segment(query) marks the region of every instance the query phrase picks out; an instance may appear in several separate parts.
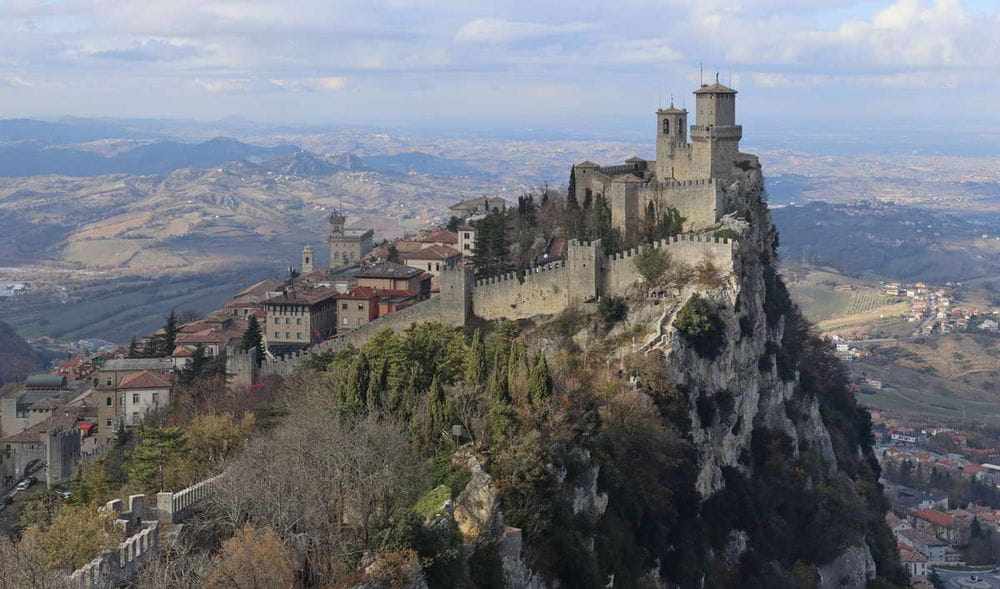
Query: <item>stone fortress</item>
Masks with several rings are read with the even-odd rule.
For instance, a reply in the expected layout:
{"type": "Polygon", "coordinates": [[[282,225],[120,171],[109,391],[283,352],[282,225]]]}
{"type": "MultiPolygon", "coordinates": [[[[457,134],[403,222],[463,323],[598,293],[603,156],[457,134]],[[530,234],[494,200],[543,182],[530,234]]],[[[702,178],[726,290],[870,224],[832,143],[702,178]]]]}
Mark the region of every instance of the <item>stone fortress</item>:
{"type": "MultiPolygon", "coordinates": [[[[577,200],[583,202],[588,193],[605,196],[611,208],[613,225],[621,230],[626,243],[637,243],[640,224],[650,202],[659,215],[672,207],[685,218],[684,233],[607,256],[600,242],[569,241],[563,258],[547,264],[478,280],[470,267],[461,264],[441,270],[440,291],[427,300],[379,318],[358,329],[282,358],[257,358],[254,350],[247,352],[232,348],[227,351],[227,369],[236,384],[248,384],[268,374],[288,375],[308,354],[361,345],[383,327],[399,331],[419,322],[440,322],[457,327],[467,326],[472,318],[514,320],[558,313],[573,306],[595,302],[605,296],[618,296],[635,291],[641,280],[633,258],[645,248],[664,249],[674,263],[692,266],[709,259],[723,275],[733,274],[737,240],[714,235],[714,230],[731,225],[743,184],[759,179],[759,164],[755,156],[738,152],[743,129],[735,121],[735,90],[717,83],[696,89],[697,124],[690,127],[693,144],[687,142],[687,110],[673,107],[657,110],[657,161],[630,158],[624,165],[602,167],[587,161],[572,167],[577,200]]],[[[343,215],[331,215],[331,264],[344,261],[343,253],[349,245],[351,256],[362,256],[371,230],[348,236],[343,230],[343,215]]],[[[303,254],[303,266],[312,262],[312,249],[303,254]]]]}
{"type": "Polygon", "coordinates": [[[601,166],[589,161],[575,165],[572,172],[576,199],[583,203],[588,193],[592,196],[602,195],[607,199],[612,215],[612,225],[620,230],[626,242],[634,243],[642,220],[651,202],[658,217],[672,207],[686,220],[685,227],[689,231],[702,229],[717,223],[726,210],[722,188],[725,182],[736,172],[758,167],[755,156],[739,153],[739,142],[742,137],[742,127],[736,123],[736,91],[718,83],[718,75],[715,84],[701,86],[695,92],[697,121],[690,128],[690,144],[688,138],[689,111],[673,107],[657,110],[656,160],[648,161],[634,156],[621,165],[601,166]]]}

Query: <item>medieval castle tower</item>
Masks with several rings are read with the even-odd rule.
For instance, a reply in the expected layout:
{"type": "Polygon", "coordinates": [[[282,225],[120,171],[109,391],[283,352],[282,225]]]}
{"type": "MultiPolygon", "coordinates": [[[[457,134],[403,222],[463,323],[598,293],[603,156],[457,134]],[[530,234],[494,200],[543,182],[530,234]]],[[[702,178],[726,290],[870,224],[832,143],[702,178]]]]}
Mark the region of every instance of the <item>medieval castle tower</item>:
{"type": "Polygon", "coordinates": [[[685,228],[698,229],[715,224],[725,211],[721,187],[734,172],[755,164],[753,156],[740,153],[739,142],[742,137],[742,127],[736,123],[736,91],[721,84],[717,80],[713,85],[702,84],[695,92],[697,123],[688,127],[689,115],[688,110],[671,107],[657,110],[656,161],[649,161],[634,157],[619,165],[603,167],[589,161],[574,165],[573,172],[576,199],[583,203],[589,191],[591,196],[604,195],[611,209],[613,226],[621,230],[627,240],[634,240],[642,219],[651,202],[658,216],[671,208],[676,209],[685,220],[685,228]]]}

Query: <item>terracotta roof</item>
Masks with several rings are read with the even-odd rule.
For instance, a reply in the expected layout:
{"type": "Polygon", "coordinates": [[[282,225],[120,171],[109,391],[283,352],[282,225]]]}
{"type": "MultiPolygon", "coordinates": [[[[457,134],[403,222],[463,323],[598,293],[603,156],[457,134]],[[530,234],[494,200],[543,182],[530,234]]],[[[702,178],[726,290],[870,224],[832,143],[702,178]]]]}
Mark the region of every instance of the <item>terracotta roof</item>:
{"type": "Polygon", "coordinates": [[[63,403],[58,399],[53,399],[44,399],[37,402],[30,406],[28,410],[52,410],[61,405],[63,403]]]}
{"type": "Polygon", "coordinates": [[[143,371],[125,378],[120,384],[118,388],[123,389],[140,389],[169,388],[171,385],[171,379],[169,375],[147,371],[143,371]]]}
{"type": "Polygon", "coordinates": [[[899,550],[900,560],[904,563],[909,563],[926,562],[928,557],[904,546],[899,546],[899,550]]]}
{"type": "Polygon", "coordinates": [[[283,295],[269,299],[266,303],[267,305],[284,304],[293,304],[312,305],[334,298],[338,293],[337,289],[326,287],[321,287],[304,291],[300,290],[291,290],[283,295]]]}
{"type": "Polygon", "coordinates": [[[250,295],[262,296],[278,287],[280,283],[272,279],[267,279],[249,286],[236,294],[233,298],[250,295]]]}
{"type": "Polygon", "coordinates": [[[406,259],[425,260],[448,260],[456,257],[460,257],[461,253],[457,250],[448,246],[443,246],[435,244],[424,248],[418,251],[404,254],[406,259]]]}
{"type": "Polygon", "coordinates": [[[376,290],[370,287],[356,287],[346,293],[339,294],[335,297],[339,300],[371,300],[379,297],[376,290]]]}
{"type": "Polygon", "coordinates": [[[925,509],[912,512],[912,517],[923,520],[940,527],[953,527],[955,520],[955,518],[945,513],[935,510],[925,509]]]}
{"type": "Polygon", "coordinates": [[[696,94],[717,93],[729,93],[734,94],[737,92],[733,89],[725,86],[717,82],[710,85],[703,85],[693,92],[696,94]]]}
{"type": "Polygon", "coordinates": [[[454,244],[458,242],[458,238],[457,234],[444,228],[437,227],[428,231],[419,238],[418,241],[448,243],[454,244]]]}
{"type": "Polygon", "coordinates": [[[172,357],[177,358],[187,357],[191,357],[195,354],[190,350],[182,346],[177,346],[172,353],[172,357]]]}

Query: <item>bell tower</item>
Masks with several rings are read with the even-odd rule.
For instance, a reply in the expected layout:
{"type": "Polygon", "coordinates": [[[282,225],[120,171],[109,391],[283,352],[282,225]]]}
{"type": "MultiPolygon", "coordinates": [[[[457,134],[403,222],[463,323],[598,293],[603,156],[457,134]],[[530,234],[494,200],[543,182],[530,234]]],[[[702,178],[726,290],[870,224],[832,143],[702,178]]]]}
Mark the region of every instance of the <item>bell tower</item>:
{"type": "Polygon", "coordinates": [[[670,108],[657,110],[656,177],[660,180],[672,179],[677,177],[677,158],[687,146],[687,129],[688,111],[684,109],[676,109],[671,101],[670,108]]]}
{"type": "Polygon", "coordinates": [[[309,245],[303,246],[302,255],[301,274],[307,274],[314,271],[314,265],[315,261],[314,256],[314,248],[309,245]]]}

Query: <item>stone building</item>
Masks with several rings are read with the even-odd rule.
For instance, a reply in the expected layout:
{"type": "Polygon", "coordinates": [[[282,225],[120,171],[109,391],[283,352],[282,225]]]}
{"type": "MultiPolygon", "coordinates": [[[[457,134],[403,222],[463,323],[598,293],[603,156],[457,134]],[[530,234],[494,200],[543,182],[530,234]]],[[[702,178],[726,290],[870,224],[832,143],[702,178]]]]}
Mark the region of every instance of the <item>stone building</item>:
{"type": "MultiPolygon", "coordinates": [[[[337,267],[359,262],[373,247],[373,237],[374,233],[372,229],[345,229],[346,217],[341,211],[336,210],[329,216],[330,232],[328,239],[330,258],[330,267],[337,267]]],[[[305,252],[303,256],[305,262],[305,252]]]]}
{"type": "Polygon", "coordinates": [[[743,128],[736,123],[735,104],[736,91],[717,82],[710,85],[703,85],[695,91],[697,122],[689,127],[689,112],[685,109],[672,106],[657,111],[656,160],[648,161],[634,156],[621,165],[603,166],[587,161],[574,165],[572,173],[575,195],[579,203],[602,194],[607,199],[612,215],[612,225],[621,230],[627,242],[634,242],[650,204],[657,217],[664,215],[671,208],[676,209],[685,220],[685,230],[699,230],[715,224],[726,211],[723,190],[727,180],[739,172],[758,167],[756,157],[738,151],[743,128]]]}
{"type": "Polygon", "coordinates": [[[426,271],[433,279],[440,275],[443,269],[450,268],[461,262],[462,255],[458,250],[452,247],[434,244],[419,250],[401,255],[404,265],[426,271]]]}
{"type": "Polygon", "coordinates": [[[391,262],[363,262],[354,266],[340,269],[335,272],[336,276],[345,279],[352,279],[356,281],[357,286],[368,287],[386,291],[408,291],[416,294],[421,298],[426,298],[430,295],[431,287],[431,275],[421,269],[391,262]]]}
{"type": "Polygon", "coordinates": [[[262,328],[264,338],[271,353],[283,353],[300,349],[319,342],[333,335],[336,325],[336,297],[339,293],[335,288],[320,287],[303,291],[290,290],[282,295],[270,298],[265,303],[266,320],[262,328]]]}
{"type": "Polygon", "coordinates": [[[124,425],[128,427],[140,427],[147,414],[168,405],[172,386],[172,376],[168,373],[144,371],[123,379],[119,386],[119,391],[122,396],[122,416],[124,425]]]}
{"type": "Polygon", "coordinates": [[[337,295],[337,333],[353,330],[368,324],[379,316],[379,296],[375,289],[369,287],[359,286],[346,293],[337,295]]]}
{"type": "Polygon", "coordinates": [[[97,406],[98,420],[98,443],[102,445],[113,441],[117,428],[124,425],[123,418],[126,404],[120,387],[125,382],[135,376],[145,372],[155,373],[161,375],[170,375],[174,369],[174,358],[120,358],[106,361],[93,377],[93,392],[91,396],[97,406]]]}

